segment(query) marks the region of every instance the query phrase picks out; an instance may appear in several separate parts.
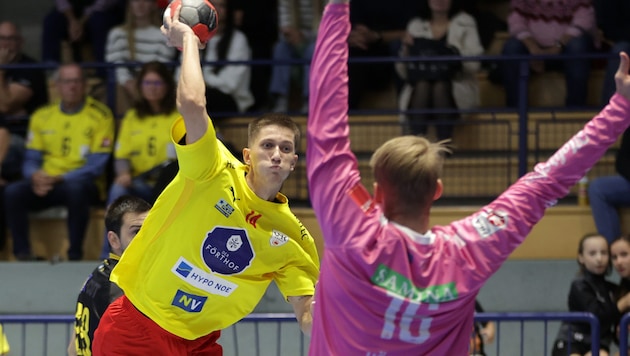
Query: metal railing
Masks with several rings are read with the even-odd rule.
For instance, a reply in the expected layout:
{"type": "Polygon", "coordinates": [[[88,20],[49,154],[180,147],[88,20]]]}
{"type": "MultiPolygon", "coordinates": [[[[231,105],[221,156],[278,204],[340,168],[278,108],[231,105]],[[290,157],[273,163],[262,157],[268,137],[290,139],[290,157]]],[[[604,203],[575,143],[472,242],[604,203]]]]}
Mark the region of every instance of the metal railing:
{"type": "MultiPolygon", "coordinates": [[[[486,345],[486,352],[489,356],[498,355],[549,355],[553,346],[553,341],[560,321],[573,322],[583,322],[590,325],[592,335],[599,335],[599,323],[596,317],[589,313],[561,312],[554,313],[550,312],[536,313],[479,313],[474,316],[477,322],[492,321],[496,323],[496,338],[493,345],[486,345]]],[[[231,327],[223,331],[219,341],[223,347],[225,356],[303,356],[308,354],[309,339],[301,333],[293,314],[289,313],[262,313],[250,315],[231,327]]],[[[11,348],[11,356],[26,355],[31,356],[64,355],[73,330],[74,316],[70,315],[0,315],[0,323],[4,326],[11,348]]],[[[593,354],[598,354],[599,346],[599,337],[593,337],[591,347],[593,354]]],[[[627,329],[624,335],[622,326],[621,345],[627,345],[627,329]]],[[[627,325],[629,319],[625,316],[621,325],[627,325]]]]}

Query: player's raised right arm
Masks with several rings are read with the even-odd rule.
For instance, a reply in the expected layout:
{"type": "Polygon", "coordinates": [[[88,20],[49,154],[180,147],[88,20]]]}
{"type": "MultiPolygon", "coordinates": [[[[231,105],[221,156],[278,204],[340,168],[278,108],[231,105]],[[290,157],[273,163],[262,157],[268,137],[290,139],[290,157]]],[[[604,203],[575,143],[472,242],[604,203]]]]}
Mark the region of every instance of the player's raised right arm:
{"type": "Polygon", "coordinates": [[[190,144],[195,142],[205,134],[209,126],[209,119],[206,110],[205,87],[201,67],[199,50],[202,46],[198,38],[189,26],[180,22],[179,17],[180,7],[178,6],[172,18],[165,17],[162,31],[168,39],[169,45],[177,47],[182,49],[182,55],[180,76],[177,88],[177,106],[179,111],[183,116],[186,128],[186,143],[190,144]]]}

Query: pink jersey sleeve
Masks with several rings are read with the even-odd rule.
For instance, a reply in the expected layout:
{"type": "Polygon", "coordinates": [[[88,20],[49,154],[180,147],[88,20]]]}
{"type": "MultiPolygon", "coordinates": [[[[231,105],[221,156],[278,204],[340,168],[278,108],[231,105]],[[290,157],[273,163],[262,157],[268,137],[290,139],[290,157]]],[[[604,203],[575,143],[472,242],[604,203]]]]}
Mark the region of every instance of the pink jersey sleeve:
{"type": "Polygon", "coordinates": [[[354,224],[349,224],[353,217],[365,218],[363,212],[371,206],[371,197],[365,188],[361,185],[357,159],[350,149],[348,117],[348,75],[347,70],[348,50],[346,40],[350,31],[348,4],[327,5],[320,27],[311,67],[310,82],[310,103],[307,130],[308,143],[306,156],[309,191],[313,208],[320,222],[327,222],[321,226],[326,245],[330,247],[343,243],[345,239],[352,237],[338,229],[351,230],[354,224]]]}
{"type": "Polygon", "coordinates": [[[471,269],[475,271],[470,277],[473,284],[486,279],[496,271],[513,250],[521,244],[534,226],[543,216],[547,207],[555,205],[556,201],[566,195],[571,187],[598,161],[629,125],[630,101],[617,94],[612,99],[609,105],[566,143],[547,161],[536,165],[534,170],[521,178],[495,200],[475,214],[445,227],[434,227],[432,230],[445,236],[457,236],[460,258],[471,262],[471,269]]]}

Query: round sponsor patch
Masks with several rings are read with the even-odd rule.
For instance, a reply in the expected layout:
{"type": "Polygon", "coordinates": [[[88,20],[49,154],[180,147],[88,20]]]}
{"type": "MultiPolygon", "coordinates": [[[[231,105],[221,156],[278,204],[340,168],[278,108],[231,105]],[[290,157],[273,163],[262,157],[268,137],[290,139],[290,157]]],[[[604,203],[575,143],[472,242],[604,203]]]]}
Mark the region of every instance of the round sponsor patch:
{"type": "Polygon", "coordinates": [[[214,272],[227,275],[239,273],[249,266],[252,260],[254,255],[252,247],[245,230],[225,227],[216,227],[208,233],[202,245],[202,257],[206,265],[214,272]]]}

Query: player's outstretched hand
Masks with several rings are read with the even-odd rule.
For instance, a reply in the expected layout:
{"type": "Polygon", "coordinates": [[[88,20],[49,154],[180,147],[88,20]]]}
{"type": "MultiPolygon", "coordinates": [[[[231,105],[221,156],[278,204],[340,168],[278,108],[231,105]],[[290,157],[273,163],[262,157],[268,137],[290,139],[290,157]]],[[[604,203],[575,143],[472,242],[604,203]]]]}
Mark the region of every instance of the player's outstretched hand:
{"type": "Polygon", "coordinates": [[[191,27],[179,21],[179,17],[181,8],[181,4],[176,7],[171,17],[169,13],[165,13],[163,19],[163,24],[160,29],[167,39],[168,45],[177,48],[181,50],[183,47],[184,38],[185,34],[190,33],[197,41],[199,48],[205,47],[200,42],[198,38],[194,33],[191,27]]]}
{"type": "Polygon", "coordinates": [[[630,68],[630,59],[627,53],[622,52],[619,54],[620,58],[620,63],[617,71],[615,75],[616,89],[617,93],[623,96],[630,101],[630,76],[629,72],[630,68]]]}

